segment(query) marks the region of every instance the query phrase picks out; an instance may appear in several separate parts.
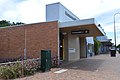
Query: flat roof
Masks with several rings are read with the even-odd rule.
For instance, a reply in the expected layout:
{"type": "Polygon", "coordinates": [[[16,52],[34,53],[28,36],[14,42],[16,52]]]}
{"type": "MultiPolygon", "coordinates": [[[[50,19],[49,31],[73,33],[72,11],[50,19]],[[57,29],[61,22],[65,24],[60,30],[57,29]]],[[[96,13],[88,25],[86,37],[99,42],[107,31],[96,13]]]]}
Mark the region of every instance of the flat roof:
{"type": "Polygon", "coordinates": [[[100,25],[99,27],[99,25],[95,20],[94,18],[91,18],[89,19],[77,20],[73,21],[63,22],[59,22],[59,27],[64,33],[65,31],[68,32],[66,31],[70,32],[74,30],[89,30],[90,33],[88,34],[81,34],[79,35],[84,35],[85,37],[96,36],[104,36],[105,34],[105,33],[102,28],[100,25]]]}

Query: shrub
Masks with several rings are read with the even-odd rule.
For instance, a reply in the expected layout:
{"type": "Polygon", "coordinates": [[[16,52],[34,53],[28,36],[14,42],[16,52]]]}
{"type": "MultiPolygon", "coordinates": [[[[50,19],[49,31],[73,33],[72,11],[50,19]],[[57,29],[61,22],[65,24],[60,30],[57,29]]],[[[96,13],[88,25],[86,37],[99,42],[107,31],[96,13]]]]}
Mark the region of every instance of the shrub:
{"type": "Polygon", "coordinates": [[[13,64],[8,65],[0,66],[0,78],[3,79],[11,79],[20,77],[22,72],[21,71],[21,67],[20,63],[16,63],[16,64],[13,65],[13,64]]]}
{"type": "Polygon", "coordinates": [[[52,67],[59,67],[62,63],[62,61],[58,59],[58,56],[54,56],[52,59],[52,67]]]}
{"type": "Polygon", "coordinates": [[[36,71],[40,68],[39,64],[40,63],[36,61],[26,60],[24,63],[24,75],[31,75],[35,73],[35,71],[36,71]]]}
{"type": "Polygon", "coordinates": [[[20,60],[18,61],[22,60],[22,57],[17,57],[19,58],[0,58],[0,63],[3,63],[16,61],[20,60]]]}
{"type": "Polygon", "coordinates": [[[22,75],[26,76],[34,74],[36,70],[37,71],[40,67],[39,62],[38,61],[26,60],[26,62],[25,60],[23,64],[23,62],[19,63],[21,62],[17,62],[13,64],[12,63],[8,65],[0,66],[0,79],[12,79],[22,77],[22,75]]]}

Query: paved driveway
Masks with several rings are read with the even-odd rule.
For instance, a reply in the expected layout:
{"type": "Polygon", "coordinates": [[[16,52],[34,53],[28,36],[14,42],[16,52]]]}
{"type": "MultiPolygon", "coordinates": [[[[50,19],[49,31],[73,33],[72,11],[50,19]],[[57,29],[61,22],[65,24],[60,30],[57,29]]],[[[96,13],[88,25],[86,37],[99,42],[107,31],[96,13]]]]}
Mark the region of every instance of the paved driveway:
{"type": "Polygon", "coordinates": [[[80,61],[73,62],[63,66],[60,68],[55,68],[51,69],[51,71],[43,73],[36,73],[35,75],[28,77],[27,77],[20,79],[16,79],[19,80],[120,80],[120,54],[116,54],[118,55],[115,57],[110,57],[110,55],[108,54],[103,54],[105,55],[100,55],[84,59],[78,60],[80,61]],[[60,70],[63,70],[59,73],[53,73],[60,70]]]}

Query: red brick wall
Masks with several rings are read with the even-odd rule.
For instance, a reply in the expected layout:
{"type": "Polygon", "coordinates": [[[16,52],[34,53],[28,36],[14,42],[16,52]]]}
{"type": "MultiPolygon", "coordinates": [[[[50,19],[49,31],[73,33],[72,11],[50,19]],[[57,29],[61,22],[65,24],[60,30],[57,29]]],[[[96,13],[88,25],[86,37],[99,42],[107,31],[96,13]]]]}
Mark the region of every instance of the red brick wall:
{"type": "Polygon", "coordinates": [[[26,45],[27,53],[27,57],[34,58],[36,58],[40,56],[40,51],[44,49],[50,49],[52,51],[52,55],[57,55],[58,51],[58,22],[56,21],[52,21],[54,22],[46,22],[42,23],[30,24],[19,26],[12,27],[6,28],[0,28],[0,58],[16,58],[22,56],[23,56],[24,52],[25,44],[25,30],[26,32],[26,45]]]}

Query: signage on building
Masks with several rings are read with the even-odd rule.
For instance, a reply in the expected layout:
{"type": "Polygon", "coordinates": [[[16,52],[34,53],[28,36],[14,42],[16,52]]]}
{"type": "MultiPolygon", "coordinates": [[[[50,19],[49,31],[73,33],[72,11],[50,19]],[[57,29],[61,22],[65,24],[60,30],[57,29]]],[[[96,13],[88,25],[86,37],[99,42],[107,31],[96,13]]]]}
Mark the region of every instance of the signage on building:
{"type": "Polygon", "coordinates": [[[79,30],[75,31],[71,31],[71,34],[88,34],[89,32],[89,30],[79,30]]]}
{"type": "Polygon", "coordinates": [[[65,15],[66,15],[73,20],[76,20],[76,18],[75,18],[66,11],[65,10],[65,15]]]}
{"type": "Polygon", "coordinates": [[[69,53],[75,53],[75,48],[69,48],[69,53]]]}

